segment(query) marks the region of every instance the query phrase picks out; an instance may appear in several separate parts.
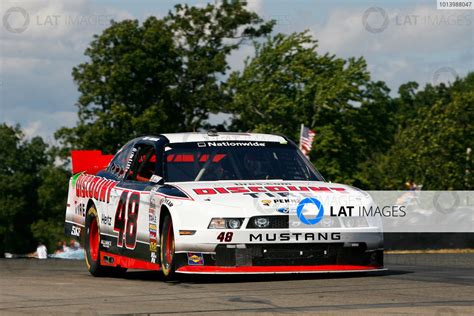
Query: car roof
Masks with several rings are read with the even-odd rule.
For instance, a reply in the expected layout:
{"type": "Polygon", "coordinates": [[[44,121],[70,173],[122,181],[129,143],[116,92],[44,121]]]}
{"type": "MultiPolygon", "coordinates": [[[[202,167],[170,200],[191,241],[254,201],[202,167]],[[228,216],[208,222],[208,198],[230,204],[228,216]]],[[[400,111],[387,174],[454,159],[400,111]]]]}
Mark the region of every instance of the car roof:
{"type": "Polygon", "coordinates": [[[252,141],[273,142],[286,143],[288,142],[286,138],[282,136],[269,134],[251,133],[243,133],[221,132],[194,132],[190,133],[167,133],[159,135],[166,137],[170,143],[184,143],[189,142],[212,141],[252,141]]]}

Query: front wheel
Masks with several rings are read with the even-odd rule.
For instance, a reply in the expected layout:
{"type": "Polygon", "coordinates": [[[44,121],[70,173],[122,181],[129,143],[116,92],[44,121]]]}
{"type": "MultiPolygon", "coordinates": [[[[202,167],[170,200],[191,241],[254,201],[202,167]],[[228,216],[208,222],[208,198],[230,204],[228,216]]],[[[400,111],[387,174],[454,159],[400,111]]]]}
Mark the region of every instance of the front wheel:
{"type": "Polygon", "coordinates": [[[171,218],[168,214],[164,219],[160,239],[160,253],[161,269],[165,280],[168,281],[175,279],[175,247],[173,226],[171,218]]]}

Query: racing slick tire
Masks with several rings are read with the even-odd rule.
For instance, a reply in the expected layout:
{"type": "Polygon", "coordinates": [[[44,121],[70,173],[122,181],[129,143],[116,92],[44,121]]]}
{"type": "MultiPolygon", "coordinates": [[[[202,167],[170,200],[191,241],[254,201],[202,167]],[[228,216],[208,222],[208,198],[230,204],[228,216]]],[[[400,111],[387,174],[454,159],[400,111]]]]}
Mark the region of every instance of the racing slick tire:
{"type": "Polygon", "coordinates": [[[173,224],[170,215],[166,215],[163,222],[162,231],[160,235],[160,254],[161,270],[165,281],[171,281],[176,279],[176,273],[175,242],[174,237],[173,224]]]}
{"type": "Polygon", "coordinates": [[[96,208],[93,204],[87,211],[86,220],[86,225],[85,248],[84,246],[86,264],[89,272],[96,277],[116,277],[123,276],[127,269],[119,267],[105,267],[100,264],[100,238],[99,219],[96,208]]]}

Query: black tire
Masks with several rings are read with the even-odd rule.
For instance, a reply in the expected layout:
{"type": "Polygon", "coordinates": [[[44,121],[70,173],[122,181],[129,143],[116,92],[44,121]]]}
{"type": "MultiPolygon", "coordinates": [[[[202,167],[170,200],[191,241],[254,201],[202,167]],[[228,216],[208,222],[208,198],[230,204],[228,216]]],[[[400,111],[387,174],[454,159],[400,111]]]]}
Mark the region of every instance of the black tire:
{"type": "Polygon", "coordinates": [[[173,224],[170,216],[166,215],[163,222],[161,231],[160,240],[160,256],[161,270],[165,281],[171,281],[176,279],[176,272],[174,238],[173,224]]]}
{"type": "Polygon", "coordinates": [[[96,277],[103,277],[108,276],[110,277],[123,276],[127,269],[119,267],[105,267],[100,264],[100,231],[99,218],[95,206],[92,205],[87,211],[86,220],[86,233],[84,246],[86,264],[89,272],[96,277]]]}

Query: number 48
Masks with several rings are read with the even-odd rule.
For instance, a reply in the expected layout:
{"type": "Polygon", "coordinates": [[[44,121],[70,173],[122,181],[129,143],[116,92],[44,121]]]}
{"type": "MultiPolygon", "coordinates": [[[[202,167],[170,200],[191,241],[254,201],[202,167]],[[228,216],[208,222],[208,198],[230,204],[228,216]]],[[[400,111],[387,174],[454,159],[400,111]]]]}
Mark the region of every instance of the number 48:
{"type": "Polygon", "coordinates": [[[121,196],[119,201],[115,215],[114,227],[114,231],[118,232],[117,247],[123,247],[123,241],[125,238],[125,244],[126,248],[130,249],[134,249],[136,245],[137,229],[137,222],[139,209],[140,195],[138,192],[132,192],[129,199],[128,196],[128,191],[124,191],[121,196]],[[127,202],[127,197],[128,199],[128,205],[127,202]]]}
{"type": "Polygon", "coordinates": [[[225,233],[226,232],[222,232],[217,236],[217,240],[219,240],[221,242],[231,242],[233,237],[233,232],[229,232],[225,233]]]}

